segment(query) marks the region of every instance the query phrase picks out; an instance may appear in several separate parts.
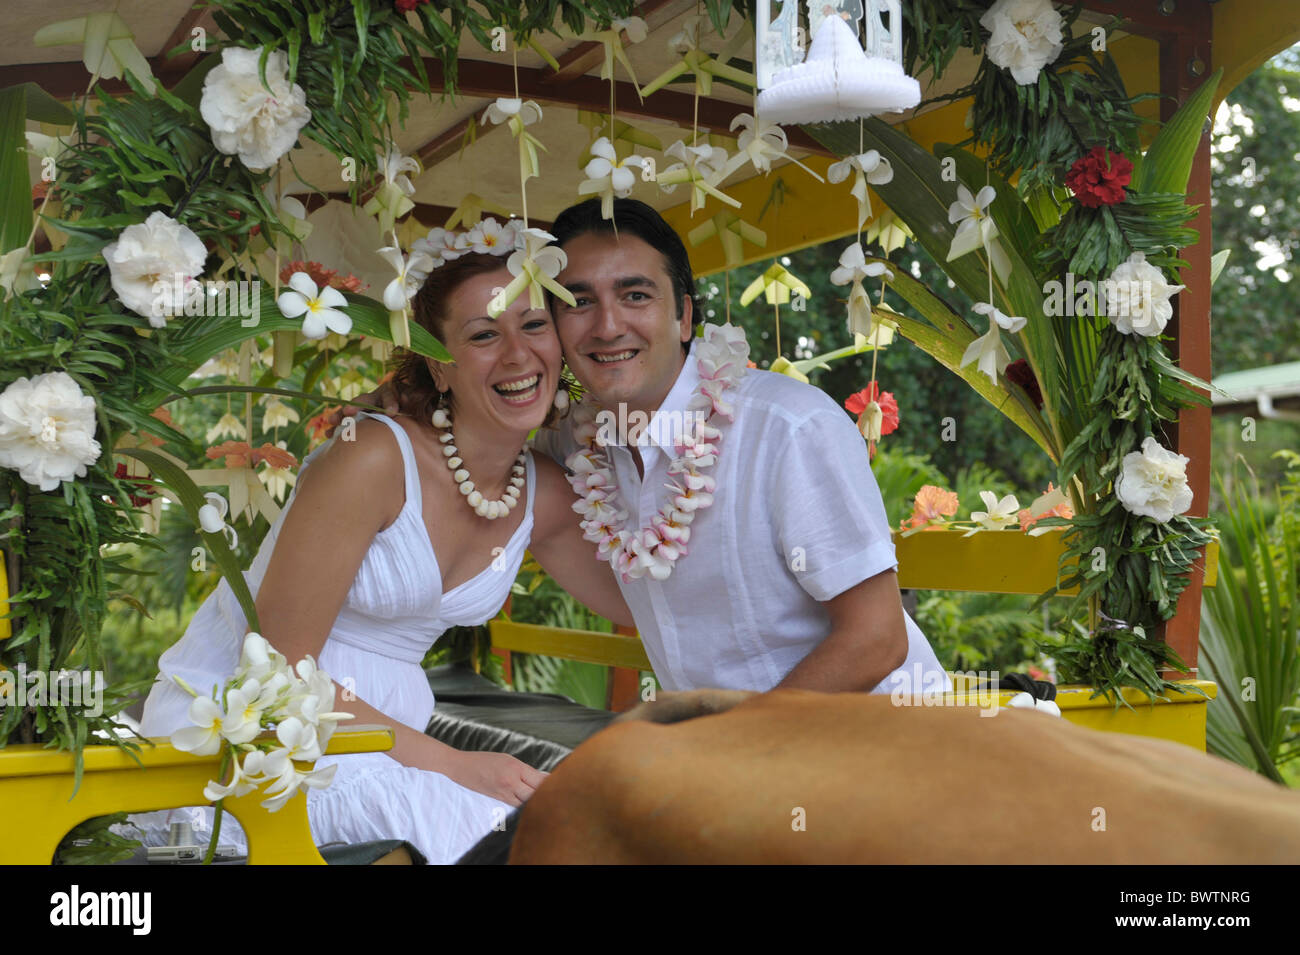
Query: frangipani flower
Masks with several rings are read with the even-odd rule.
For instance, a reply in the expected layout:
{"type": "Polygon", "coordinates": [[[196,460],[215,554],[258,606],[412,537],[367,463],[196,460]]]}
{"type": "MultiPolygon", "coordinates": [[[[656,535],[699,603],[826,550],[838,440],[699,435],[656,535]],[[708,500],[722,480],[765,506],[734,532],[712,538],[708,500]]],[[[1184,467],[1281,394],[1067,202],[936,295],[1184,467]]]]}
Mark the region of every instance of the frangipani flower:
{"type": "Polygon", "coordinates": [[[224,497],[214,492],[208,492],[203,495],[207,503],[198,509],[198,517],[201,529],[209,534],[218,534],[223,533],[227,536],[231,549],[237,546],[238,539],[234,527],[224,521],[228,510],[228,505],[224,497]]]}
{"type": "Polygon", "coordinates": [[[683,140],[678,140],[664,151],[666,156],[680,160],[658,174],[657,181],[661,189],[667,193],[672,193],[679,184],[689,183],[691,187],[691,212],[697,211],[703,207],[709,195],[735,208],[740,208],[741,203],[718,190],[716,186],[725,176],[724,171],[727,161],[727,154],[725,149],[707,144],[687,147],[683,140]]]}
{"type": "Polygon", "coordinates": [[[214,802],[228,796],[241,797],[255,790],[261,781],[257,776],[262,766],[262,752],[256,750],[247,754],[242,765],[239,760],[232,760],[230,769],[231,775],[229,782],[224,785],[213,780],[208,782],[203,790],[204,798],[214,802]]]}
{"type": "Polygon", "coordinates": [[[550,245],[556,240],[553,235],[537,228],[528,228],[520,232],[521,247],[507,258],[507,268],[515,277],[504,290],[489,303],[488,314],[495,319],[527,288],[530,298],[530,308],[539,309],[546,307],[545,292],[549,291],[571,306],[577,304],[572,293],[555,281],[555,277],[567,266],[567,256],[558,246],[550,245]]]}
{"type": "Polygon", "coordinates": [[[420,285],[415,279],[421,270],[425,275],[432,269],[432,261],[425,252],[412,252],[409,257],[404,257],[399,249],[389,246],[377,250],[395,270],[396,276],[385,288],[382,298],[385,307],[392,311],[403,311],[412,297],[418,292],[420,285]]]}
{"type": "Polygon", "coordinates": [[[171,735],[171,742],[176,749],[202,756],[213,755],[220,751],[222,743],[222,723],[225,715],[219,703],[209,698],[197,696],[189,706],[188,716],[193,726],[184,727],[171,735]]]}
{"type": "Polygon", "coordinates": [[[949,222],[958,225],[947,258],[948,262],[983,247],[986,251],[993,269],[1004,282],[1010,273],[1011,266],[1009,258],[996,240],[999,233],[996,225],[989,212],[989,207],[996,198],[996,190],[991,186],[984,186],[974,197],[965,186],[958,183],[958,199],[949,208],[949,222]]]}
{"type": "Polygon", "coordinates": [[[1013,333],[1021,331],[1027,323],[1027,319],[1023,317],[1007,316],[990,303],[978,303],[973,306],[973,310],[978,314],[987,316],[1001,328],[1013,333]]]}
{"type": "Polygon", "coordinates": [[[262,81],[259,63],[263,48],[250,49],[229,46],[222,49],[222,63],[205,76],[199,111],[209,126],[214,146],[224,154],[236,154],[249,170],[261,171],[273,166],[296,142],[299,132],[311,119],[303,88],[288,81],[288,56],[283,50],[273,50],[266,61],[266,87],[262,81]]]}
{"type": "Polygon", "coordinates": [[[391,230],[396,219],[401,218],[415,206],[410,198],[415,192],[415,187],[406,173],[419,174],[422,170],[416,158],[404,156],[396,146],[390,143],[387,148],[376,150],[377,163],[382,179],[374,194],[364,206],[363,211],[367,214],[377,216],[381,232],[385,234],[391,230]]]}
{"type": "Polygon", "coordinates": [[[597,195],[601,197],[602,217],[609,219],[613,217],[613,199],[629,196],[638,176],[632,168],[642,168],[645,161],[643,157],[633,154],[620,161],[613,145],[607,137],[602,136],[593,143],[590,150],[593,157],[584,168],[584,174],[587,178],[579,185],[579,196],[597,195]]]}
{"type": "Polygon", "coordinates": [[[522,228],[522,221],[510,219],[502,223],[491,217],[486,217],[468,230],[455,237],[455,247],[459,253],[469,252],[500,255],[513,251],[517,246],[518,233],[522,228]]]}
{"type": "Polygon", "coordinates": [[[727,161],[718,177],[720,181],[747,163],[751,163],[756,171],[765,174],[770,173],[773,160],[787,159],[815,177],[819,182],[823,181],[821,176],[787,154],[788,144],[787,134],[778,124],[760,122],[753,114],[742,113],[734,117],[729,127],[733,132],[740,126],[743,130],[738,137],[736,154],[727,161]]]}
{"type": "Polygon", "coordinates": [[[439,267],[446,262],[460,257],[467,250],[457,247],[458,233],[441,227],[437,227],[430,230],[426,236],[413,242],[411,246],[412,253],[421,252],[430,258],[433,268],[439,267]]]}
{"type": "Polygon", "coordinates": [[[1121,472],[1114,480],[1114,491],[1122,506],[1135,515],[1149,517],[1159,523],[1167,523],[1175,516],[1186,512],[1192,504],[1193,494],[1186,479],[1186,468],[1189,458],[1166,449],[1153,437],[1149,436],[1144,439],[1140,450],[1126,454],[1123,459],[1121,472]]]}
{"type": "Polygon", "coordinates": [[[15,469],[20,478],[44,491],[53,491],[63,482],[86,476],[88,467],[98,460],[102,448],[94,437],[97,427],[94,398],[83,393],[75,380],[64,371],[14,379],[0,394],[0,467],[15,469]]]}
{"type": "Polygon", "coordinates": [[[208,253],[202,242],[193,231],[160,211],[154,211],[144,222],[126,227],[116,241],[103,247],[102,254],[109,267],[113,290],[125,307],[147,319],[153,328],[165,327],[167,318],[181,311],[188,291],[202,271],[208,253]]]}
{"type": "Polygon", "coordinates": [[[544,145],[524,129],[542,118],[542,109],[535,101],[501,97],[486,108],[482,121],[494,124],[507,123],[512,134],[519,141],[521,182],[540,174],[539,164],[536,152],[537,148],[545,149],[544,145]]]}
{"type": "Polygon", "coordinates": [[[1106,316],[1118,332],[1153,337],[1160,335],[1172,317],[1173,308],[1170,299],[1185,287],[1181,285],[1169,285],[1162,270],[1145,262],[1145,253],[1135,252],[1123,263],[1117,267],[1103,285],[1106,295],[1106,316]]]}
{"type": "Polygon", "coordinates": [[[959,367],[963,368],[968,364],[977,363],[978,370],[988,376],[995,385],[998,377],[1010,362],[1010,357],[1000,339],[999,324],[991,319],[988,332],[971,342],[963,354],[959,367]]]}
{"type": "Polygon", "coordinates": [[[862,283],[867,279],[883,276],[887,282],[895,277],[883,262],[866,263],[863,248],[856,242],[845,248],[840,257],[839,266],[829,274],[831,282],[836,285],[852,284],[848,305],[848,329],[854,335],[860,334],[870,338],[875,328],[869,295],[862,283]]]}
{"type": "Polygon", "coordinates": [[[1000,499],[992,491],[981,491],[980,496],[987,510],[971,512],[971,517],[982,529],[997,530],[1016,524],[1018,520],[1019,503],[1015,495],[1007,495],[1000,499]]]}
{"type": "Polygon", "coordinates": [[[347,305],[347,300],[339,291],[328,287],[320,290],[305,272],[295,272],[289,280],[290,289],[281,293],[277,299],[277,304],[282,314],[289,319],[304,316],[302,332],[307,339],[322,339],[330,331],[348,335],[352,326],[352,318],[337,309],[347,305]]]}
{"type": "Polygon", "coordinates": [[[839,183],[846,179],[850,171],[854,171],[854,182],[850,192],[858,202],[858,230],[862,229],[863,225],[871,216],[868,184],[882,185],[891,182],[893,178],[892,164],[874,149],[861,154],[846,157],[828,167],[827,178],[830,183],[839,183]]]}

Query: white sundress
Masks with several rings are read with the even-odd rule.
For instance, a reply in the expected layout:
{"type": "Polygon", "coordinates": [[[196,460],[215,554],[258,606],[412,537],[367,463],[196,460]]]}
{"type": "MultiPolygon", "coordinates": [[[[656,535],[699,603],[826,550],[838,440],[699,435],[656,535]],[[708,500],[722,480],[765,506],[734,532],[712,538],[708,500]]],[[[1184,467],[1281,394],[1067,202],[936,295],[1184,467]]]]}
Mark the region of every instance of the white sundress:
{"type": "MultiPolygon", "coordinates": [[[[317,661],[339,683],[394,720],[424,733],[436,703],[420,661],[439,636],[450,627],[481,625],[504,604],[524,555],[532,530],[535,471],[531,454],[526,461],[526,508],[522,521],[494,566],[444,594],[441,575],[422,515],[422,494],[411,441],[401,426],[384,415],[361,414],[384,422],[396,436],[404,460],[406,501],[395,522],[375,536],[317,661]]],[[[316,766],[339,765],[328,789],[307,791],[307,810],[317,845],[404,838],[432,863],[452,863],[503,820],[511,806],[464,787],[441,774],[409,767],[382,753],[321,757],[316,766]]],[[[140,726],[145,736],[167,736],[187,724],[191,698],[171,678],[178,675],[202,693],[229,680],[237,665],[248,622],[224,579],[195,614],[182,638],[159,658],[160,674],[146,702],[140,726]]],[[[144,833],[146,846],[165,844],[170,822],[191,822],[200,845],[205,845],[211,830],[211,807],[133,815],[130,822],[144,833]]],[[[293,502],[292,497],[266,537],[245,579],[255,599],[281,526],[293,502]]],[[[219,842],[246,851],[247,844],[237,823],[226,814],[219,842]]],[[[346,701],[336,698],[335,709],[347,711],[346,701]]],[[[303,460],[304,469],[326,444],[303,460]]]]}

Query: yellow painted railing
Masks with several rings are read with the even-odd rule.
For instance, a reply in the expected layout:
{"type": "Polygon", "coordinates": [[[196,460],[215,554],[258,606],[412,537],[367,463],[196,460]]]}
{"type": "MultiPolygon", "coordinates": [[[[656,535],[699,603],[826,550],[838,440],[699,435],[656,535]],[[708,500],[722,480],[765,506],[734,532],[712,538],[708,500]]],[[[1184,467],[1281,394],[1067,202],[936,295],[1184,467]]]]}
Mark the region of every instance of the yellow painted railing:
{"type": "MultiPolygon", "coordinates": [[[[197,756],[177,750],[165,739],[156,739],[137,754],[139,762],[115,747],[90,746],[84,750],[84,772],[79,790],[73,795],[74,755],[50,750],[39,744],[13,745],[0,750],[0,819],[11,821],[0,840],[0,864],[49,864],[60,841],[74,826],[89,818],[126,811],[139,812],[207,804],[201,793],[208,782],[219,775],[219,756],[197,756]]],[[[271,814],[259,804],[267,796],[256,791],[244,797],[225,800],[226,810],[238,820],[249,842],[249,864],[325,864],[313,842],[307,818],[305,793],[299,792],[279,811],[271,814]]],[[[356,727],[334,733],[326,751],[329,755],[386,751],[393,746],[393,732],[388,727],[356,727]]]]}

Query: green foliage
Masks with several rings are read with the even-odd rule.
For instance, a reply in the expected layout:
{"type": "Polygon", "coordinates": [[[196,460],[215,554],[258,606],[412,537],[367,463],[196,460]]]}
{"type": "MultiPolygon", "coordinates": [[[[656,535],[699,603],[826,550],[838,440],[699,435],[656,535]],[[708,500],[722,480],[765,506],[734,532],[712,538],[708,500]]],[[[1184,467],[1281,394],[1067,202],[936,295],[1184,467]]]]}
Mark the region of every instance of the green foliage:
{"type": "MultiPolygon", "coordinates": [[[[1221,552],[1218,585],[1204,590],[1200,650],[1207,676],[1219,685],[1219,696],[1209,707],[1207,733],[1210,750],[1283,783],[1279,765],[1300,754],[1300,710],[1297,706],[1300,679],[1300,455],[1287,451],[1288,480],[1276,493],[1277,512],[1271,524],[1266,523],[1259,502],[1266,500],[1252,474],[1239,474],[1231,493],[1219,482],[1227,504],[1225,524],[1232,529],[1221,552]]],[[[1234,462],[1233,472],[1246,471],[1234,462]]]]}
{"type": "Polygon", "coordinates": [[[1032,609],[1033,598],[1014,595],[936,591],[922,593],[917,605],[916,622],[926,636],[941,663],[949,670],[997,670],[1003,673],[1024,672],[1031,666],[1041,666],[1043,648],[1053,648],[1060,640],[1047,621],[1046,613],[1032,609]]]}
{"type": "Polygon", "coordinates": [[[112,825],[126,823],[128,814],[124,812],[105,816],[95,817],[77,825],[64,837],[55,853],[54,863],[58,865],[107,865],[130,858],[141,845],[139,841],[118,835],[109,830],[112,825]]]}

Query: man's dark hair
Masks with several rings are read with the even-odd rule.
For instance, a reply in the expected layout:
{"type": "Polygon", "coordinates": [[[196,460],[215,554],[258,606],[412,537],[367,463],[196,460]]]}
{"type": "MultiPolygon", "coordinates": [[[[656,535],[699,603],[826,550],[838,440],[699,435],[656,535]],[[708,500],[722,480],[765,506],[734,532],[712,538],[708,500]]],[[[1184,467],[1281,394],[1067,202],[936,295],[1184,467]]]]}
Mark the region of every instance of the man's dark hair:
{"type": "MultiPolygon", "coordinates": [[[[684,299],[688,297],[692,300],[692,326],[697,329],[703,323],[704,315],[697,297],[694,278],[686,248],[676,232],[653,207],[635,199],[614,199],[612,220],[601,217],[601,200],[593,198],[571,206],[559,214],[550,230],[561,247],[574,238],[590,233],[614,235],[630,234],[658,250],[664,257],[666,269],[671,279],[677,318],[681,318],[684,299]]],[[[683,346],[689,351],[689,342],[683,346]]]]}

